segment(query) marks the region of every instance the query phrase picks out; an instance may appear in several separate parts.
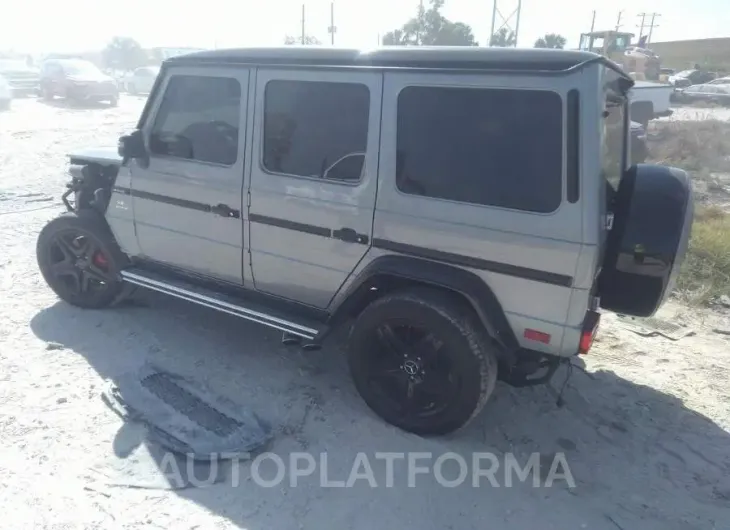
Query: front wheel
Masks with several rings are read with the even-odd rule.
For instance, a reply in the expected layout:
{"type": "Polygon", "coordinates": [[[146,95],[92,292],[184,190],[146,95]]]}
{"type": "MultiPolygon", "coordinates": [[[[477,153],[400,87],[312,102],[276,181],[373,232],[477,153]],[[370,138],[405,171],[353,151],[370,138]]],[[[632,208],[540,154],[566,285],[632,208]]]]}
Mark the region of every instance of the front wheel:
{"type": "Polygon", "coordinates": [[[446,293],[428,290],[414,290],[385,295],[368,306],[356,319],[350,336],[348,358],[350,369],[356,388],[368,406],[387,422],[407,431],[421,435],[447,434],[464,426],[477,415],[493,391],[497,376],[497,351],[469,306],[446,293]]]}
{"type": "Polygon", "coordinates": [[[125,259],[109,231],[98,216],[86,212],[74,213],[63,214],[49,222],[40,232],[36,249],[39,268],[46,282],[60,298],[72,305],[83,308],[102,308],[112,305],[123,292],[123,283],[119,277],[119,272],[125,259]]]}

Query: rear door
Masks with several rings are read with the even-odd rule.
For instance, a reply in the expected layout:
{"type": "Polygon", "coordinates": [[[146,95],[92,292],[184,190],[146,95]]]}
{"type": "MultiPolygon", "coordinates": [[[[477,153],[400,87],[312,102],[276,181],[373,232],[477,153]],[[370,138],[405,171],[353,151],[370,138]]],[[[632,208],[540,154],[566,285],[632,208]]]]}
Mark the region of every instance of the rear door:
{"type": "Polygon", "coordinates": [[[164,81],[143,128],[147,150],[150,155],[149,166],[143,167],[138,160],[130,163],[136,232],[141,254],[148,259],[238,284],[243,284],[242,260],[243,240],[242,199],[249,73],[248,69],[185,67],[171,70],[164,81]]]}
{"type": "Polygon", "coordinates": [[[377,72],[311,71],[259,69],[256,81],[256,124],[253,142],[249,218],[251,261],[255,285],[258,290],[322,308],[326,307],[336,292],[366,253],[370,245],[377,180],[378,151],[382,74],[377,72]]]}

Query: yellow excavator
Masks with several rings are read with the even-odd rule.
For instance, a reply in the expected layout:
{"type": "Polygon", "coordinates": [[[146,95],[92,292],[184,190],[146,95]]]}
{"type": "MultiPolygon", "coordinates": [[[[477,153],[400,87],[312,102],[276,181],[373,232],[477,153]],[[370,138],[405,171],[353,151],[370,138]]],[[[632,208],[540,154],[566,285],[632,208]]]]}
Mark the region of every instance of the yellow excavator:
{"type": "Polygon", "coordinates": [[[620,31],[606,30],[608,31],[597,31],[581,34],[580,45],[580,50],[589,51],[605,56],[618,64],[633,77],[638,80],[655,81],[660,81],[661,60],[657,54],[645,47],[644,39],[640,39],[639,44],[631,45],[634,34],[620,31]]]}

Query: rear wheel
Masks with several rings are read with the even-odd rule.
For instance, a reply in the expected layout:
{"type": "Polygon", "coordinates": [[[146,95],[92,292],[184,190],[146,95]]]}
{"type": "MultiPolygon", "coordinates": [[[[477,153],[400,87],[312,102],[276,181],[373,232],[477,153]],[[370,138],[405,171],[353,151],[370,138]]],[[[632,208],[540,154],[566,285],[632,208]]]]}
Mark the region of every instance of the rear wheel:
{"type": "Polygon", "coordinates": [[[41,230],[37,243],[37,258],[40,270],[46,282],[61,299],[73,305],[84,308],[102,308],[113,304],[123,293],[123,284],[118,274],[125,259],[110,233],[97,216],[83,213],[66,213],[51,221],[41,230]]]}
{"type": "Polygon", "coordinates": [[[375,301],[360,314],[353,326],[350,338],[348,359],[355,386],[369,407],[387,422],[407,431],[422,435],[446,434],[462,427],[477,415],[494,389],[497,376],[496,350],[468,306],[446,293],[428,290],[415,290],[387,295],[375,301]]]}

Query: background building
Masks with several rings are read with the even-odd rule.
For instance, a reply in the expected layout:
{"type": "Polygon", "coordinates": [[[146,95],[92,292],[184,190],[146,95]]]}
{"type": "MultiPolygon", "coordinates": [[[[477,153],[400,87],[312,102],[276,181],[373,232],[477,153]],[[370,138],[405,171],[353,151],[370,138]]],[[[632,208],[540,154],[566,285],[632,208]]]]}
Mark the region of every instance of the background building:
{"type": "Polygon", "coordinates": [[[678,41],[652,42],[649,47],[661,57],[663,67],[682,69],[692,68],[697,63],[709,70],[721,70],[730,71],[730,37],[678,41]]]}

